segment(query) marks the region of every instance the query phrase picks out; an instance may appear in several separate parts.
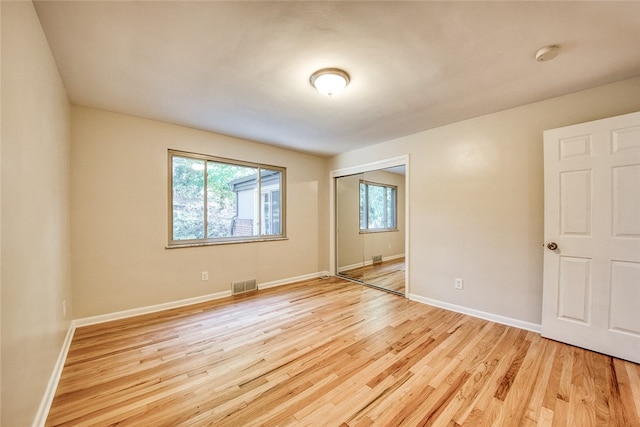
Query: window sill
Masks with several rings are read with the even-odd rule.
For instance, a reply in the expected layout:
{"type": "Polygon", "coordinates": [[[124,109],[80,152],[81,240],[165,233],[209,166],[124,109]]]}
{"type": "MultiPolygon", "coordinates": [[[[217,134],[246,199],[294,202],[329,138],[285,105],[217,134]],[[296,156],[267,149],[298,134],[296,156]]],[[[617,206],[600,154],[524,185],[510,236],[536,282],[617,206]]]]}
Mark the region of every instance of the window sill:
{"type": "Polygon", "coordinates": [[[288,240],[288,237],[282,236],[283,237],[265,238],[259,238],[247,240],[248,239],[240,240],[235,240],[213,241],[200,242],[182,243],[169,245],[165,246],[165,249],[174,249],[196,247],[211,246],[215,246],[235,244],[252,243],[260,242],[283,241],[288,240]]]}
{"type": "Polygon", "coordinates": [[[363,230],[359,230],[359,234],[367,234],[380,233],[393,232],[397,232],[400,230],[396,228],[394,229],[381,229],[363,230]]]}

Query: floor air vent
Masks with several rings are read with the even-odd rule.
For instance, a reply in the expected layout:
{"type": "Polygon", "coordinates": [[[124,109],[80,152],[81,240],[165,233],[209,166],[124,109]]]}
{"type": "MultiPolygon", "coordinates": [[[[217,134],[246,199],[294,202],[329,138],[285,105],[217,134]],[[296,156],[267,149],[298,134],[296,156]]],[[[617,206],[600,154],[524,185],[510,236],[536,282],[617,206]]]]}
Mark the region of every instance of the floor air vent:
{"type": "Polygon", "coordinates": [[[374,255],[372,258],[372,262],[373,264],[377,264],[382,263],[382,255],[374,255]]]}
{"type": "Polygon", "coordinates": [[[232,293],[235,294],[251,291],[256,290],[257,286],[256,279],[251,279],[246,281],[236,282],[232,283],[232,293]]]}

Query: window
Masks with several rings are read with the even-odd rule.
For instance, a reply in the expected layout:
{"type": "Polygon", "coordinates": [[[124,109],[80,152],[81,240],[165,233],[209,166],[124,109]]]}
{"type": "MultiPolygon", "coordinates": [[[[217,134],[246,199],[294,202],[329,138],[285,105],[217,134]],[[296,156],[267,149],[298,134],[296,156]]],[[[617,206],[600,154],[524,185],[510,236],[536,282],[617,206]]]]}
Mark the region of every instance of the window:
{"type": "Polygon", "coordinates": [[[360,181],[360,232],[397,231],[396,215],[397,207],[397,187],[389,185],[369,182],[365,181],[360,181]]]}
{"type": "Polygon", "coordinates": [[[169,150],[170,215],[169,226],[169,246],[182,246],[206,244],[281,239],[285,237],[283,193],[285,195],[285,168],[219,158],[202,155],[169,150]]]}

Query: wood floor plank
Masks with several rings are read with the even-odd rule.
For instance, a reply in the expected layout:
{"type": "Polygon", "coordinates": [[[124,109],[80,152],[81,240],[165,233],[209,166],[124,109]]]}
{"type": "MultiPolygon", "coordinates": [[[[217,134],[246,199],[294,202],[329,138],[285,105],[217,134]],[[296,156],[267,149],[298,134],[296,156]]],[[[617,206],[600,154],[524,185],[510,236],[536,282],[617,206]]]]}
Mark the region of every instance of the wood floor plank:
{"type": "Polygon", "coordinates": [[[432,307],[344,280],[316,279],[166,311],[80,328],[75,333],[46,426],[211,426],[413,426],[418,425],[457,426],[640,426],[640,367],[635,364],[544,339],[537,334],[432,307]]]}
{"type": "Polygon", "coordinates": [[[637,411],[635,405],[640,404],[640,402],[634,401],[628,375],[625,366],[625,362],[618,359],[612,359],[612,372],[615,373],[616,383],[614,388],[612,397],[617,403],[616,407],[619,411],[616,411],[616,422],[621,423],[618,425],[632,425],[636,426],[640,425],[640,420],[637,416],[637,411]]]}
{"type": "MultiPolygon", "coordinates": [[[[503,401],[504,405],[499,417],[499,425],[515,425],[518,423],[524,424],[528,421],[525,416],[527,404],[532,394],[535,383],[539,378],[540,366],[541,368],[546,341],[538,339],[534,339],[521,363],[517,374],[514,378],[511,386],[503,401]]],[[[525,343],[529,341],[525,339],[525,343]]]]}
{"type": "Polygon", "coordinates": [[[518,351],[518,349],[515,343],[520,342],[519,338],[523,336],[520,330],[513,328],[507,328],[505,334],[495,344],[489,355],[488,365],[493,372],[489,372],[482,387],[473,403],[466,408],[463,413],[469,414],[476,411],[474,418],[485,412],[494,398],[494,396],[518,351]]]}
{"type": "Polygon", "coordinates": [[[556,346],[546,343],[544,356],[542,360],[542,364],[534,385],[533,392],[529,401],[525,417],[530,420],[536,423],[539,421],[546,389],[550,386],[549,385],[555,357],[556,346]]]}
{"type": "Polygon", "coordinates": [[[559,394],[561,375],[563,370],[565,354],[562,347],[559,343],[550,340],[549,347],[555,348],[554,355],[553,364],[542,404],[543,407],[549,410],[553,413],[559,394]]]}
{"type": "MultiPolygon", "coordinates": [[[[632,400],[635,402],[640,402],[640,365],[629,364],[625,364],[626,369],[629,380],[629,385],[632,392],[632,400]]],[[[640,405],[636,404],[635,406],[637,419],[640,420],[640,405]]]]}

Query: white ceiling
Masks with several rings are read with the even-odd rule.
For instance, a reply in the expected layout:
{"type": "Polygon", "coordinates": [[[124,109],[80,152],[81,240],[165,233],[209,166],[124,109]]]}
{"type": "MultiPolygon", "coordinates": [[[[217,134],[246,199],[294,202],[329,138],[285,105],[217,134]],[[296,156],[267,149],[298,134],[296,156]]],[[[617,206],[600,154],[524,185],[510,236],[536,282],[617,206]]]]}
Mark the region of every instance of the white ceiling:
{"type": "Polygon", "coordinates": [[[138,2],[46,1],[34,3],[72,103],[194,127],[321,155],[331,155],[484,114],[640,75],[640,2],[483,2],[365,2],[175,1],[138,2]],[[342,94],[329,99],[311,88],[308,77],[319,68],[340,67],[351,75],[351,83],[342,94]],[[548,44],[559,44],[562,52],[554,61],[539,63],[534,60],[535,51],[548,44]]]}

